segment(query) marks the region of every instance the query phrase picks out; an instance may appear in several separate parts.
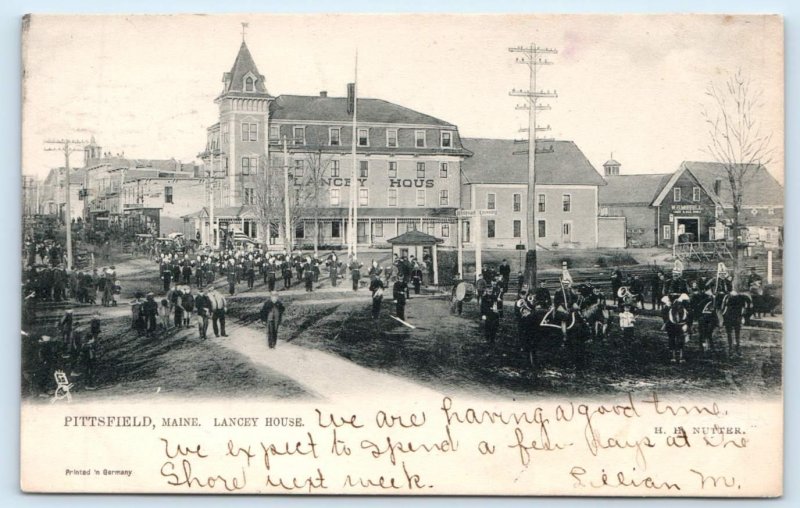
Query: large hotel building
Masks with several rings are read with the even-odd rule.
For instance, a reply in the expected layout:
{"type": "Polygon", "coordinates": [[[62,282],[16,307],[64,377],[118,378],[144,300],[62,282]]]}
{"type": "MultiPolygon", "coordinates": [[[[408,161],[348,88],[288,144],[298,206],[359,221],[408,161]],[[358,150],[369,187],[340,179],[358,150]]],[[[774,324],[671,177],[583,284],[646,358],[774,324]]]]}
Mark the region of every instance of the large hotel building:
{"type": "Polygon", "coordinates": [[[243,41],[231,71],[223,75],[223,90],[216,100],[219,106],[219,122],[209,128],[206,149],[199,156],[214,175],[214,225],[210,225],[210,205],[192,216],[205,243],[214,243],[223,231],[237,231],[279,246],[284,240],[281,207],[275,207],[275,224],[267,236],[261,214],[269,188],[284,190],[283,167],[288,162],[293,199],[304,204],[298,212],[292,214],[294,245],[311,244],[315,224],[319,223],[321,244],[344,244],[348,237],[348,212],[351,196],[351,185],[357,185],[358,214],[357,235],[359,245],[381,245],[394,236],[417,229],[443,239],[446,244],[455,245],[456,210],[460,207],[460,163],[471,153],[463,147],[455,125],[383,100],[357,98],[356,183],[353,179],[352,144],[353,88],[349,86],[347,96],[329,97],[325,91],[316,96],[270,95],[247,47],[243,41]]]}

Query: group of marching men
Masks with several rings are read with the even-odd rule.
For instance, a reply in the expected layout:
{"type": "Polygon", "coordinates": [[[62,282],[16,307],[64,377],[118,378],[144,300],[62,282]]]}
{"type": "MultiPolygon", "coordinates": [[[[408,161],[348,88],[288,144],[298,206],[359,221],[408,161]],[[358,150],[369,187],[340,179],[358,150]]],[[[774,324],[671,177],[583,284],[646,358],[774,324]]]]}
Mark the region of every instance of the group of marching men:
{"type": "MultiPolygon", "coordinates": [[[[684,363],[684,347],[690,340],[696,322],[698,343],[703,355],[712,354],[715,328],[724,328],[727,337],[728,354],[740,354],[741,322],[747,322],[752,311],[752,301],[747,294],[740,294],[734,286],[732,276],[721,266],[714,277],[700,278],[689,283],[684,279],[682,266],[677,262],[670,277],[662,277],[663,294],[653,308],[659,310],[668,339],[671,363],[684,363]]],[[[584,335],[579,340],[601,339],[606,337],[612,308],[616,310],[623,339],[630,342],[635,336],[635,323],[638,312],[644,309],[643,291],[636,287],[620,286],[611,300],[597,287],[589,283],[574,285],[568,270],[563,269],[559,288],[552,295],[542,281],[534,291],[522,283],[515,307],[520,343],[529,342],[531,333],[537,333],[542,325],[560,330],[564,343],[568,340],[569,331],[578,320],[586,326],[575,327],[575,333],[584,335]]],[[[503,312],[503,298],[508,286],[508,277],[498,274],[490,277],[488,283],[483,275],[479,275],[476,285],[479,309],[486,339],[490,344],[495,342],[503,312]]],[[[760,278],[753,270],[746,281],[748,288],[760,282],[760,278]]],[[[461,302],[453,297],[454,312],[461,313],[461,302]]]]}
{"type": "MultiPolygon", "coordinates": [[[[391,287],[398,319],[405,320],[405,306],[412,287],[418,295],[424,282],[429,281],[432,270],[430,259],[420,260],[411,257],[394,255],[392,263],[383,267],[373,260],[368,269],[352,254],[345,263],[333,251],[323,258],[306,254],[292,254],[254,249],[247,250],[231,249],[220,252],[202,250],[195,255],[180,253],[162,253],[159,258],[159,270],[165,296],[157,303],[154,293],[148,293],[143,301],[140,293],[132,303],[134,327],[141,333],[154,334],[160,329],[166,331],[174,327],[189,326],[194,314],[198,315],[201,338],[205,338],[210,316],[215,333],[226,337],[224,319],[227,310],[225,297],[212,286],[218,277],[225,277],[229,295],[235,295],[237,285],[246,282],[248,289],[253,289],[257,276],[262,279],[265,288],[271,295],[261,316],[276,337],[278,320],[270,318],[272,309],[283,311],[283,304],[273,295],[280,281],[283,290],[292,289],[294,279],[303,281],[306,292],[310,292],[319,287],[320,278],[325,272],[332,288],[338,286],[341,280],[350,276],[353,292],[366,285],[372,296],[372,314],[375,319],[379,316],[385,288],[391,287]],[[192,290],[194,284],[199,296],[193,295],[192,290]]],[[[274,347],[276,339],[272,336],[268,338],[269,347],[274,347]]]]}

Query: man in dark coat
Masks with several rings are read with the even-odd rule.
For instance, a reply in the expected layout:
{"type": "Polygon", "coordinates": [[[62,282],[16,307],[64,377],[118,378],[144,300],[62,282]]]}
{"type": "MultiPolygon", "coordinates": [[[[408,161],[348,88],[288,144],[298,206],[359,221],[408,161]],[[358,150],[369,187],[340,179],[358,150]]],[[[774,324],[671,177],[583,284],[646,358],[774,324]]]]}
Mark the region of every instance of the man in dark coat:
{"type": "Polygon", "coordinates": [[[338,282],[339,272],[339,261],[333,254],[329,259],[327,263],[329,272],[330,281],[332,287],[336,287],[338,282]]]}
{"type": "Polygon", "coordinates": [[[147,334],[151,335],[157,331],[157,324],[158,304],[154,299],[154,294],[151,292],[146,295],[146,300],[141,306],[141,313],[144,318],[147,325],[147,334]]]}
{"type": "Polygon", "coordinates": [[[290,262],[285,261],[282,266],[282,274],[283,278],[284,290],[289,290],[292,284],[292,267],[290,262]]]}
{"type": "Polygon", "coordinates": [[[690,302],[691,312],[695,315],[694,319],[698,322],[698,333],[701,351],[713,352],[713,333],[718,321],[716,311],[715,296],[713,290],[712,284],[709,280],[704,292],[695,294],[690,297],[690,302]]]}
{"type": "Polygon", "coordinates": [[[235,267],[232,260],[228,267],[227,278],[228,286],[230,295],[233,296],[235,292],[235,288],[237,281],[237,276],[235,267]]]}
{"type": "Polygon", "coordinates": [[[490,344],[494,344],[495,342],[500,322],[501,311],[493,289],[491,287],[487,287],[481,300],[480,312],[484,328],[485,337],[490,344]]]}
{"type": "Polygon", "coordinates": [[[402,320],[405,320],[405,311],[407,292],[407,286],[403,278],[397,278],[393,285],[393,298],[395,302],[397,317],[402,320]]]}
{"type": "Polygon", "coordinates": [[[349,266],[351,273],[351,277],[353,285],[353,290],[357,291],[361,275],[361,272],[360,272],[362,265],[354,255],[349,266]]]}
{"type": "Polygon", "coordinates": [[[183,284],[187,286],[191,284],[192,272],[192,268],[191,264],[187,258],[184,262],[182,269],[183,280],[183,284]]]}
{"type": "Polygon", "coordinates": [[[619,268],[615,268],[614,272],[612,273],[611,280],[611,285],[612,297],[617,298],[618,291],[623,284],[623,276],[621,271],[619,268]]]}
{"type": "Polygon", "coordinates": [[[644,284],[638,275],[634,275],[633,279],[630,286],[630,291],[633,295],[635,304],[640,306],[640,309],[644,310],[644,284]]]}
{"type": "Polygon", "coordinates": [[[499,273],[502,278],[502,287],[504,292],[508,292],[508,290],[510,279],[511,269],[510,265],[507,260],[508,259],[503,259],[498,269],[499,273]]]}
{"type": "Polygon", "coordinates": [[[184,324],[184,317],[183,296],[183,292],[181,286],[176,286],[171,296],[170,304],[173,309],[174,313],[174,325],[177,329],[181,329],[184,324]]]}
{"type": "Polygon", "coordinates": [[[740,351],[740,340],[742,320],[747,303],[747,299],[733,288],[724,298],[722,302],[721,309],[723,321],[723,325],[725,329],[728,341],[728,351],[731,355],[734,351],[734,337],[735,339],[735,351],[738,355],[740,351]]]}
{"type": "Polygon", "coordinates": [[[411,276],[412,284],[414,288],[414,294],[420,294],[421,285],[423,276],[422,270],[418,262],[415,261],[412,268],[411,272],[411,276]]]}
{"type": "Polygon", "coordinates": [[[263,305],[260,312],[260,319],[266,324],[268,345],[269,348],[275,348],[277,342],[278,330],[281,323],[283,314],[285,310],[283,303],[278,298],[277,293],[272,291],[270,297],[263,305]]]}
{"type": "Polygon", "coordinates": [[[663,273],[657,272],[652,275],[651,280],[651,301],[653,310],[660,309],[662,305],[661,300],[663,296],[665,279],[663,273]]]}
{"type": "Polygon", "coordinates": [[[267,290],[271,292],[275,290],[276,276],[276,268],[274,258],[271,258],[266,267],[265,276],[265,282],[269,288],[267,290]]]}
{"type": "Polygon", "coordinates": [[[181,266],[177,260],[173,260],[171,267],[172,273],[172,281],[177,284],[180,283],[182,272],[181,266]]]}
{"type": "Polygon", "coordinates": [[[211,301],[205,293],[204,289],[200,288],[198,296],[194,300],[194,304],[197,311],[198,319],[198,327],[200,339],[206,339],[209,322],[209,318],[212,307],[211,301]]]}
{"type": "Polygon", "coordinates": [[[191,286],[185,286],[185,290],[181,299],[183,310],[184,308],[183,322],[184,326],[188,327],[191,326],[191,321],[192,317],[195,307],[195,299],[191,292],[191,286]]]}
{"type": "Polygon", "coordinates": [[[302,275],[306,292],[313,292],[314,275],[314,271],[310,266],[306,266],[303,271],[303,275],[302,275]]]}
{"type": "Polygon", "coordinates": [[[172,279],[172,271],[168,263],[163,263],[161,269],[161,278],[163,282],[163,289],[165,293],[169,290],[171,285],[172,279]]]}
{"type": "Polygon", "coordinates": [[[535,290],[534,297],[535,305],[540,308],[547,309],[552,306],[552,297],[550,292],[547,288],[544,281],[539,281],[539,287],[535,290]]]}
{"type": "Polygon", "coordinates": [[[379,273],[375,273],[372,277],[369,288],[372,294],[372,319],[378,319],[380,315],[380,310],[383,297],[384,287],[383,283],[380,278],[379,273]]]}

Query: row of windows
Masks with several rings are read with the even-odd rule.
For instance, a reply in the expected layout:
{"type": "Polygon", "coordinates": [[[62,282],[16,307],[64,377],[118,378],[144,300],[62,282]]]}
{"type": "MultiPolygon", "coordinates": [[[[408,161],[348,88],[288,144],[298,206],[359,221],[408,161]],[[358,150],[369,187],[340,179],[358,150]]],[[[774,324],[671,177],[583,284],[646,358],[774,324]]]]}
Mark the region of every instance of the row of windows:
{"type": "MultiPolygon", "coordinates": [[[[292,126],[292,144],[299,146],[306,145],[306,126],[292,126]]],[[[414,130],[414,148],[429,148],[428,134],[427,130],[414,130]]],[[[361,147],[370,147],[370,129],[367,127],[357,128],[357,145],[361,147]]],[[[390,149],[399,147],[398,129],[386,129],[385,146],[390,149]]],[[[328,146],[341,146],[341,127],[330,127],[328,131],[328,146]]],[[[446,149],[453,148],[453,131],[440,131],[438,147],[446,149]]],[[[257,141],[257,128],[255,140],[252,137],[252,126],[257,124],[248,124],[242,123],[242,141],[257,141]],[[244,129],[245,124],[250,126],[249,134],[246,138],[244,129]]],[[[270,125],[270,141],[280,141],[280,125],[270,125]]]]}
{"type": "MultiPolygon", "coordinates": [[[[387,207],[398,207],[398,188],[389,188],[387,191],[387,207]]],[[[336,207],[341,206],[341,189],[334,188],[330,190],[330,206],[336,207]]],[[[358,206],[369,206],[369,189],[361,187],[358,191],[358,206]]],[[[426,189],[416,189],[416,206],[422,207],[426,206],[426,189]]],[[[449,206],[449,190],[439,190],[438,206],[449,206]]]]}
{"type": "MultiPolygon", "coordinates": [[[[256,174],[258,167],[258,157],[243,156],[241,160],[241,174],[244,175],[256,174]]],[[[303,178],[305,173],[305,161],[301,159],[294,160],[293,173],[293,177],[298,178],[303,178]]],[[[428,174],[426,162],[416,162],[416,179],[425,179],[428,174]]],[[[331,160],[329,165],[330,177],[335,178],[340,177],[340,160],[331,160]]],[[[363,160],[359,162],[359,178],[368,178],[369,174],[369,161],[363,160]]],[[[387,176],[390,178],[397,178],[398,172],[396,160],[388,162],[388,171],[387,176]]],[[[449,162],[440,162],[438,174],[440,178],[448,178],[449,174],[449,162]]],[[[226,170],[228,164],[224,164],[226,170]]],[[[515,208],[519,203],[515,202],[515,208]]],[[[514,211],[519,211],[516,207],[514,211]]]]}
{"type": "MultiPolygon", "coordinates": [[[[682,189],[679,187],[673,187],[673,202],[682,202],[682,189]]],[[[701,187],[692,187],[692,202],[699,202],[701,198],[701,187]]]]}
{"type": "MultiPolygon", "coordinates": [[[[337,207],[342,205],[342,189],[334,188],[330,190],[330,206],[337,207]]],[[[251,187],[245,187],[242,198],[243,204],[250,205],[255,204],[255,189],[251,187]]],[[[370,202],[369,197],[369,189],[361,187],[358,191],[358,205],[364,207],[369,206],[370,202]]],[[[387,194],[387,207],[398,207],[398,189],[394,188],[389,188],[387,194]]],[[[416,206],[422,207],[426,206],[426,189],[416,189],[416,206]]],[[[438,203],[439,206],[449,206],[449,190],[439,190],[438,203]]],[[[168,202],[172,202],[171,187],[170,192],[168,202]]]]}
{"type": "MultiPolygon", "coordinates": [[[[562,212],[571,212],[571,194],[562,194],[562,212]]],[[[538,194],[537,205],[538,212],[546,212],[547,208],[546,199],[546,194],[538,194]]],[[[497,205],[495,193],[487,193],[487,200],[486,208],[490,210],[495,210],[497,205]]],[[[518,193],[513,194],[512,205],[514,212],[521,212],[521,194],[518,193]]]]}
{"type": "MultiPolygon", "coordinates": [[[[441,237],[446,238],[450,236],[450,224],[445,223],[441,224],[429,223],[423,224],[424,232],[433,236],[440,232],[441,237]],[[439,230],[437,233],[437,226],[439,230]]],[[[343,227],[341,222],[331,222],[330,234],[331,238],[341,238],[343,227]]],[[[372,237],[384,237],[384,222],[374,222],[372,225],[372,237]]],[[[304,223],[299,223],[295,229],[295,238],[300,239],[305,238],[305,232],[304,223]]],[[[417,230],[420,225],[416,222],[409,222],[404,224],[406,232],[417,230]]],[[[359,227],[358,236],[366,236],[366,223],[359,223],[359,227]]],[[[398,229],[397,234],[401,234],[400,230],[403,224],[398,224],[398,229]]]]}
{"type": "MultiPolygon", "coordinates": [[[[542,238],[547,237],[547,224],[546,220],[537,220],[537,237],[542,238]]],[[[496,220],[492,219],[487,220],[487,238],[496,238],[496,220]]],[[[522,234],[521,229],[521,220],[512,220],[512,234],[513,238],[521,238],[522,234]]],[[[562,224],[562,234],[566,237],[571,237],[572,223],[568,221],[564,221],[562,224]]]]}

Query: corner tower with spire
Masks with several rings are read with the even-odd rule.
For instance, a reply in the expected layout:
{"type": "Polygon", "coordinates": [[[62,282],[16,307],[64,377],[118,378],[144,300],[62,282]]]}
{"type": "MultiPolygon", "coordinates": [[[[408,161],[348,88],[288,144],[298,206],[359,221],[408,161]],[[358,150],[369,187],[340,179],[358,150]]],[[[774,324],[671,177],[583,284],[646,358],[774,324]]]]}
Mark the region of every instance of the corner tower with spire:
{"type": "Polygon", "coordinates": [[[215,196],[220,206],[237,206],[253,204],[257,173],[265,168],[269,157],[268,130],[270,103],[274,98],[267,91],[264,75],[259,72],[247,45],[243,31],[242,42],[230,71],[223,74],[223,90],[215,100],[219,107],[219,122],[208,128],[206,149],[200,156],[206,167],[217,178],[218,186],[215,196]]]}

